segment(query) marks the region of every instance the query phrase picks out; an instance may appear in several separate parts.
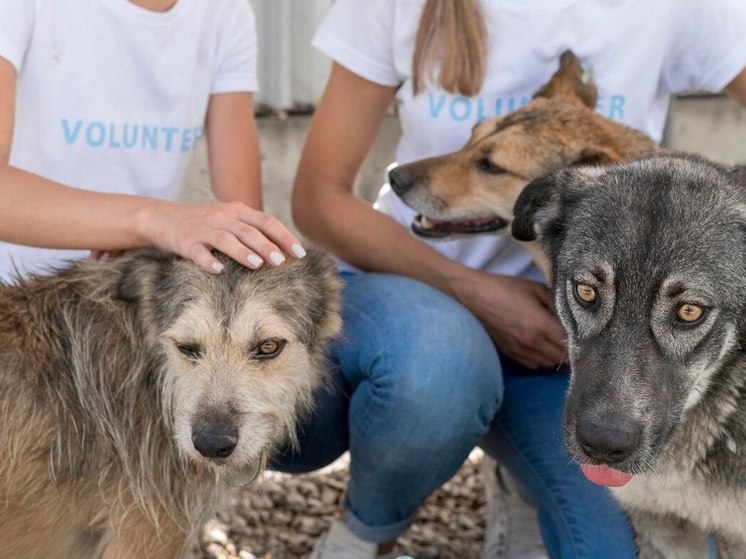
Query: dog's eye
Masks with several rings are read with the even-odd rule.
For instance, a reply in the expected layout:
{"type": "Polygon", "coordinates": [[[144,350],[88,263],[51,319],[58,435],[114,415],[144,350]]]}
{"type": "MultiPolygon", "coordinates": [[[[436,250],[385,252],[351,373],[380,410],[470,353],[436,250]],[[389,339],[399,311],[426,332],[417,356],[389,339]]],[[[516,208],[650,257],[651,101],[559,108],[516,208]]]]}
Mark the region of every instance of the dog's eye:
{"type": "Polygon", "coordinates": [[[495,175],[507,172],[502,168],[492,163],[491,159],[484,157],[478,159],[476,164],[478,169],[486,173],[495,175]]]}
{"type": "Polygon", "coordinates": [[[202,357],[202,353],[201,349],[198,344],[194,343],[180,343],[178,342],[175,344],[178,351],[188,358],[194,360],[202,357]]]}
{"type": "Polygon", "coordinates": [[[705,313],[705,309],[700,306],[688,303],[684,303],[677,308],[677,317],[679,321],[686,323],[690,325],[695,323],[701,320],[705,313]]]}
{"type": "Polygon", "coordinates": [[[579,283],[575,286],[574,294],[576,299],[581,306],[588,307],[594,305],[597,299],[597,293],[595,288],[587,284],[579,283]]]}
{"type": "Polygon", "coordinates": [[[275,338],[271,338],[264,340],[258,344],[253,352],[253,356],[257,359],[271,359],[278,356],[282,351],[286,342],[287,341],[275,338]]]}

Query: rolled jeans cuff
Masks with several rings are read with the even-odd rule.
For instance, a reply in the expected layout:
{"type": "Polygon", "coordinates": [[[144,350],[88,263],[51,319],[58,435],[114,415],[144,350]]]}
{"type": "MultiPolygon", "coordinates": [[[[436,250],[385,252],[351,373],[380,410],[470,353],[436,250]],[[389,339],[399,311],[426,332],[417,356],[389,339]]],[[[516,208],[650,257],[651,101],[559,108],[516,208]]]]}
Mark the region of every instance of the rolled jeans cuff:
{"type": "Polygon", "coordinates": [[[351,532],[363,540],[376,543],[382,543],[394,541],[401,535],[408,530],[414,520],[414,516],[408,517],[396,523],[383,526],[372,527],[365,524],[350,510],[349,503],[345,502],[344,513],[344,522],[351,532]]]}

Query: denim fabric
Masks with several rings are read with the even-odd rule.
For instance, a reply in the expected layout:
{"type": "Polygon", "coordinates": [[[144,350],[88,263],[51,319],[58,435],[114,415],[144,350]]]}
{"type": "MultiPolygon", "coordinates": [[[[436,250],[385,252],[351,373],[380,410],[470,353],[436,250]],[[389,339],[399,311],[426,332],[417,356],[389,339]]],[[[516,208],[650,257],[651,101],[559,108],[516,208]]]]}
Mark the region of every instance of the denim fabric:
{"type": "Polygon", "coordinates": [[[486,452],[509,469],[519,481],[526,497],[537,506],[541,534],[551,558],[582,558],[633,559],[636,555],[633,536],[628,520],[606,489],[592,483],[585,478],[576,464],[570,461],[564,449],[562,418],[564,396],[568,387],[569,373],[565,367],[549,371],[529,371],[512,361],[503,358],[503,371],[505,387],[504,401],[481,445],[486,452]]]}
{"type": "Polygon", "coordinates": [[[521,371],[518,365],[507,362],[506,399],[503,403],[502,365],[489,337],[474,316],[453,299],[420,282],[384,273],[343,274],[345,285],[343,308],[344,336],[332,347],[334,390],[319,390],[314,414],[300,432],[300,452],[285,449],[277,455],[271,467],[286,472],[309,472],[333,461],[346,450],[350,450],[350,482],[345,502],[346,524],[359,538],[379,542],[393,540],[407,529],[422,501],[455,473],[479,440],[510,468],[539,507],[542,531],[552,558],[633,558],[632,534],[625,518],[604,490],[589,483],[565,455],[561,439],[561,410],[568,376],[560,371],[543,374],[521,371]]]}

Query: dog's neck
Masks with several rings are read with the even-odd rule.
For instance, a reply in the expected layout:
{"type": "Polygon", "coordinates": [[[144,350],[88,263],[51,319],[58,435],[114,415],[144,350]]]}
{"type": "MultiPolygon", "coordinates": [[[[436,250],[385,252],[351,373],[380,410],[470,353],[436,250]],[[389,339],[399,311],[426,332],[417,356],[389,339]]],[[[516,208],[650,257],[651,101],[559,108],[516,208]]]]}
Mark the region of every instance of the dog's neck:
{"type": "Polygon", "coordinates": [[[743,449],[736,446],[737,441],[743,441],[746,434],[746,352],[740,351],[732,358],[727,360],[713,376],[699,401],[684,413],[682,423],[667,446],[664,461],[678,470],[702,471],[707,469],[706,464],[709,458],[714,456],[717,461],[723,460],[723,453],[731,454],[732,458],[740,462],[745,461],[742,457],[743,449]]]}
{"type": "Polygon", "coordinates": [[[544,253],[539,242],[537,241],[529,241],[521,242],[517,241],[524,249],[530,253],[536,265],[541,271],[546,279],[548,284],[551,286],[552,282],[552,267],[551,263],[544,253]]]}

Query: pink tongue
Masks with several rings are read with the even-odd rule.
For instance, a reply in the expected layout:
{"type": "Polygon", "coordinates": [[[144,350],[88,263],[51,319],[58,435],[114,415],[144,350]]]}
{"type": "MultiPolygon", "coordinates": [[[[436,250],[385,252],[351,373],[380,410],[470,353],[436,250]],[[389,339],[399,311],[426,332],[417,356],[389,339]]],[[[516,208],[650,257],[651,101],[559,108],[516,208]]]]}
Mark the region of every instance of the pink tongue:
{"type": "Polygon", "coordinates": [[[623,486],[631,480],[633,476],[624,472],[619,471],[603,465],[591,465],[585,464],[580,466],[583,473],[591,482],[602,486],[617,487],[623,486]]]}

